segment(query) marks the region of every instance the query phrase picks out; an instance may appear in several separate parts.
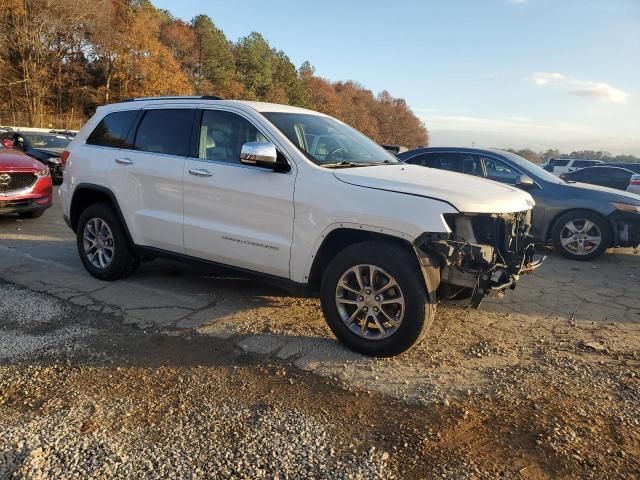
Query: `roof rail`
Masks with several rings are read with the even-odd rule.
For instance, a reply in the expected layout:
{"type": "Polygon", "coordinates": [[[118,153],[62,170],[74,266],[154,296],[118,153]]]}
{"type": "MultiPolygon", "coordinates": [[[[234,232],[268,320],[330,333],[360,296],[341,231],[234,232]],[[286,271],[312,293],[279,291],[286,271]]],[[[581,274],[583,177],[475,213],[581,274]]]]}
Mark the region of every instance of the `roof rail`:
{"type": "Polygon", "coordinates": [[[123,100],[120,103],[139,101],[158,100],[173,100],[192,99],[215,100],[223,100],[223,98],[217,96],[209,95],[205,95],[203,96],[163,96],[149,97],[131,98],[123,100]]]}

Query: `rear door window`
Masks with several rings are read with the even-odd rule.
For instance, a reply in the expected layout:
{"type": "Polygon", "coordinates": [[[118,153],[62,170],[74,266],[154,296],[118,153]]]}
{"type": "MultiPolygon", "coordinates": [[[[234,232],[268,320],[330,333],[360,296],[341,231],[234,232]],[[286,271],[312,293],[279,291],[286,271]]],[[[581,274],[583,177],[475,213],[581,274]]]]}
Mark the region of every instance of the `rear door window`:
{"type": "Polygon", "coordinates": [[[434,168],[468,174],[476,176],[483,176],[482,166],[480,158],[473,154],[461,153],[455,153],[451,152],[445,153],[434,152],[434,153],[425,154],[412,159],[408,163],[434,168]]]}
{"type": "Polygon", "coordinates": [[[587,160],[577,160],[573,162],[572,167],[573,168],[580,168],[589,167],[594,165],[598,163],[593,161],[587,160]]]}
{"type": "Polygon", "coordinates": [[[114,112],[106,115],[97,125],[87,139],[86,143],[90,145],[94,145],[106,147],[121,148],[131,148],[131,145],[127,143],[127,137],[134,122],[139,112],[138,110],[127,110],[129,111],[114,112]]]}
{"type": "Polygon", "coordinates": [[[138,127],[134,143],[134,149],[148,152],[187,157],[193,122],[194,110],[190,109],[154,109],[146,111],[138,127]]]}

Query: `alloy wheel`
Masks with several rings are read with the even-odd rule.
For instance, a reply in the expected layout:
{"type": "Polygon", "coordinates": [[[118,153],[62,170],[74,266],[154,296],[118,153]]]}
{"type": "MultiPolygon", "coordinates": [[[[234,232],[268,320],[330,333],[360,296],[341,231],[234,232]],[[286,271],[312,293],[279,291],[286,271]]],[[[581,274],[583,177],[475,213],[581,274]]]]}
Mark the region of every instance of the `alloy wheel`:
{"type": "Polygon", "coordinates": [[[360,264],[348,269],[340,278],[336,287],[335,299],[337,310],[343,322],[354,334],[369,340],[379,340],[387,338],[396,333],[402,323],[405,313],[405,302],[403,293],[394,277],[384,270],[374,265],[366,264],[360,264]]]}
{"type": "Polygon", "coordinates": [[[574,255],[586,255],[597,249],[602,242],[602,233],[597,224],[590,220],[586,219],[575,219],[566,223],[561,230],[560,238],[560,242],[563,248],[574,255]]]}
{"type": "Polygon", "coordinates": [[[114,240],[112,232],[108,224],[102,218],[91,218],[85,225],[83,233],[83,242],[84,252],[87,259],[94,267],[101,269],[107,268],[112,263],[114,252],[114,240]]]}

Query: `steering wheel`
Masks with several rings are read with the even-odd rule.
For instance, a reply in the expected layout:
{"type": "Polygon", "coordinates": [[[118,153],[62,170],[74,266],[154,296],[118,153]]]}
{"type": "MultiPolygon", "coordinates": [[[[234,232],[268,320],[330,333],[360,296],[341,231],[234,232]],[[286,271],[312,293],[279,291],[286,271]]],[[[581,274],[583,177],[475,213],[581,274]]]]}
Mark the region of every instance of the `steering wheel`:
{"type": "Polygon", "coordinates": [[[348,151],[343,147],[338,147],[326,155],[324,160],[332,159],[332,157],[336,154],[340,152],[342,152],[346,153],[348,151]]]}

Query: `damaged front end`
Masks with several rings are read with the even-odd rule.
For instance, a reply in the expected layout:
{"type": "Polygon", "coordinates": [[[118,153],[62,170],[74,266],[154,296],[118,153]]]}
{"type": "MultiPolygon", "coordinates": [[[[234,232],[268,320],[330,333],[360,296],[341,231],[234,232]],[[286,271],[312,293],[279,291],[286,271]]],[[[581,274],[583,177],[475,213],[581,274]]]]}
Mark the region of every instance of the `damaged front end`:
{"type": "Polygon", "coordinates": [[[437,296],[442,299],[457,299],[470,297],[471,305],[477,309],[485,297],[491,293],[501,294],[508,288],[514,289],[520,275],[531,272],[540,266],[545,258],[534,259],[535,248],[529,232],[531,227],[531,210],[513,213],[501,214],[447,214],[443,216],[452,232],[447,234],[425,234],[418,238],[414,245],[425,274],[425,279],[431,291],[437,283],[437,296]],[[438,268],[438,279],[434,279],[433,267],[438,268]],[[431,273],[427,272],[425,267],[431,267],[431,273]]]}

